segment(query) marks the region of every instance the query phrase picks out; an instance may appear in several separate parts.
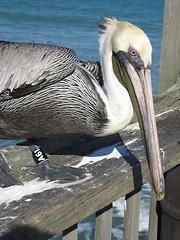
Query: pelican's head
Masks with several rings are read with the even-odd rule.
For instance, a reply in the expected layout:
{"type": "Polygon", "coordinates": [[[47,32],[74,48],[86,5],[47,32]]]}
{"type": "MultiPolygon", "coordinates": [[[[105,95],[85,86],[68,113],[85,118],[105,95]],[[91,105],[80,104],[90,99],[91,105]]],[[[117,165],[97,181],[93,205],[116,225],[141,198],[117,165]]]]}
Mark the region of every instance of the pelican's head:
{"type": "Polygon", "coordinates": [[[153,186],[159,200],[163,199],[164,195],[164,179],[161,162],[158,137],[154,112],[151,81],[151,63],[152,47],[148,37],[141,29],[127,22],[121,22],[114,19],[105,18],[103,23],[100,26],[100,50],[101,56],[108,54],[111,54],[113,70],[120,83],[126,88],[128,92],[137,115],[145,148],[145,150],[149,166],[153,186]]]}

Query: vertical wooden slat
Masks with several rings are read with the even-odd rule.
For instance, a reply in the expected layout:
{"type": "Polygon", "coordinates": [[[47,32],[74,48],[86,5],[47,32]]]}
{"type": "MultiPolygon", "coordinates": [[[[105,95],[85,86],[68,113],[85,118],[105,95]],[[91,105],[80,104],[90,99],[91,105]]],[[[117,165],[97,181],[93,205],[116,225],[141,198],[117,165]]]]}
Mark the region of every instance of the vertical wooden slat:
{"type": "Polygon", "coordinates": [[[63,240],[77,240],[78,238],[78,233],[77,224],[76,224],[71,227],[63,231],[63,240]]]}
{"type": "Polygon", "coordinates": [[[155,193],[153,189],[152,188],[151,197],[150,209],[149,218],[149,227],[148,240],[157,240],[158,228],[158,216],[156,211],[157,203],[157,198],[155,193]]]}
{"type": "Polygon", "coordinates": [[[96,213],[96,223],[95,236],[95,240],[109,240],[111,239],[112,225],[112,204],[111,204],[106,207],[102,209],[96,213]]]}
{"type": "Polygon", "coordinates": [[[164,16],[163,23],[163,31],[162,46],[161,55],[160,66],[159,87],[159,94],[162,93],[169,88],[175,84],[180,80],[180,27],[180,1],[178,0],[165,0],[164,16]]]}
{"type": "Polygon", "coordinates": [[[126,240],[138,240],[139,224],[140,205],[141,195],[141,191],[139,191],[133,194],[130,194],[126,196],[125,204],[124,219],[124,228],[123,239],[126,240]]]}

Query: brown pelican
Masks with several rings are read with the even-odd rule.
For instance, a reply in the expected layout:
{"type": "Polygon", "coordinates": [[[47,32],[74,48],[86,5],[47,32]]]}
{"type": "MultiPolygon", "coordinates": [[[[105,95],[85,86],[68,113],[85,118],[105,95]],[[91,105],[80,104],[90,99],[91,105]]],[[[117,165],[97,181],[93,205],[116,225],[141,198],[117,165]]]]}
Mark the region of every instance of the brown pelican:
{"type": "MultiPolygon", "coordinates": [[[[73,50],[56,46],[41,44],[26,43],[4,42],[0,42],[0,138],[15,139],[20,138],[33,139],[39,137],[44,137],[57,135],[78,133],[96,136],[103,136],[112,134],[120,131],[128,125],[133,115],[133,106],[136,112],[141,130],[152,179],[152,184],[159,199],[162,199],[164,195],[164,181],[161,163],[157,131],[153,107],[151,83],[151,58],[152,48],[149,40],[145,33],[139,28],[127,22],[121,22],[114,19],[104,18],[100,26],[100,45],[101,67],[105,90],[104,92],[97,79],[100,69],[96,63],[80,62],[76,60],[76,56],[73,50]]],[[[37,156],[36,163],[40,172],[45,168],[54,171],[51,177],[56,175],[57,171],[64,178],[71,178],[78,174],[77,169],[67,168],[65,173],[64,169],[60,167],[51,166],[48,161],[44,161],[46,157],[33,142],[31,145],[32,152],[37,156]]]]}

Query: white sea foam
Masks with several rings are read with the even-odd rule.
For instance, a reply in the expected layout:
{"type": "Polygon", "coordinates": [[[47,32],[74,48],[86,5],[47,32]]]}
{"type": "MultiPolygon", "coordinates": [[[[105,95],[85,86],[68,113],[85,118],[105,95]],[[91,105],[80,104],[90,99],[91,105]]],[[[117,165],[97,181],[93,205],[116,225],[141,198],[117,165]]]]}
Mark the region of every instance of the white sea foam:
{"type": "Polygon", "coordinates": [[[92,238],[93,232],[95,228],[95,224],[94,223],[89,221],[90,222],[83,222],[78,224],[78,234],[84,233],[83,234],[83,235],[85,238],[85,240],[91,240],[92,238]]]}

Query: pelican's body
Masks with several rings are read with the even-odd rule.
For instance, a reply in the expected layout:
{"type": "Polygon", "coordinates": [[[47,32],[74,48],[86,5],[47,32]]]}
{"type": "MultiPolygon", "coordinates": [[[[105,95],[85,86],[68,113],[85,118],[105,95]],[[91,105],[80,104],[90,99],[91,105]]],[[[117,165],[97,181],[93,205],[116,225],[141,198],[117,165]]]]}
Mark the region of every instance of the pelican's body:
{"type": "Polygon", "coordinates": [[[130,122],[133,112],[131,101],[128,93],[125,88],[120,85],[116,89],[118,102],[108,101],[108,98],[95,78],[90,71],[86,70],[82,63],[78,62],[73,51],[67,48],[57,47],[40,44],[12,43],[5,42],[0,42],[0,52],[3,56],[0,61],[1,70],[0,73],[1,98],[0,105],[0,138],[31,138],[76,133],[100,136],[111,134],[117,132],[125,127],[130,122]],[[6,85],[10,78],[9,90],[14,90],[14,97],[10,95],[5,95],[6,85]],[[27,86],[35,83],[34,87],[38,84],[38,91],[36,89],[28,90],[33,86],[27,86]],[[14,79],[18,79],[20,75],[22,80],[19,84],[14,79]],[[18,61],[10,61],[15,56],[18,61]],[[25,83],[27,87],[19,89],[25,83]],[[62,67],[62,61],[66,67],[62,67]],[[26,91],[31,91],[27,95],[26,91]],[[42,75],[45,75],[44,80],[42,75]],[[42,87],[39,86],[41,82],[42,87]],[[23,68],[27,65],[26,69],[23,68]]]}
{"type": "Polygon", "coordinates": [[[142,30],[135,26],[129,23],[106,18],[100,27],[100,44],[101,66],[105,91],[105,93],[97,80],[97,73],[100,74],[100,69],[96,63],[77,62],[75,53],[70,49],[40,44],[20,43],[0,42],[0,138],[33,138],[73,133],[79,133],[97,136],[109,135],[118,132],[127,126],[131,120],[133,113],[133,105],[136,111],[140,125],[145,146],[146,153],[149,163],[155,190],[158,196],[162,197],[164,189],[162,171],[160,160],[159,148],[152,101],[151,83],[150,78],[151,55],[152,49],[148,38],[142,30]],[[155,142],[155,150],[152,150],[152,146],[155,142]],[[94,70],[98,67],[98,71],[94,70]]]}

